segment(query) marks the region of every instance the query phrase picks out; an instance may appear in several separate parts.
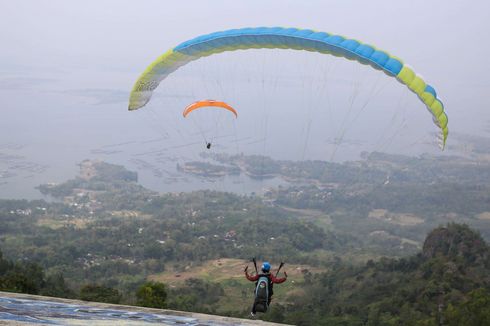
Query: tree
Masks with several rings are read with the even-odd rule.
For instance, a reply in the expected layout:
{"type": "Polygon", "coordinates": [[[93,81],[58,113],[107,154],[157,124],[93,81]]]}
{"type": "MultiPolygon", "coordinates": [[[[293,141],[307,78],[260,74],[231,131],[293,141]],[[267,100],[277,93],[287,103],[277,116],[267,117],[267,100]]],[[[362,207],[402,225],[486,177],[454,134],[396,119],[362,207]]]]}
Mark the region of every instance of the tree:
{"type": "Polygon", "coordinates": [[[94,284],[90,284],[82,287],[80,291],[80,300],[101,302],[118,304],[121,300],[121,295],[118,290],[108,287],[100,285],[94,284]]]}
{"type": "Polygon", "coordinates": [[[75,293],[68,287],[62,274],[57,272],[56,274],[49,275],[46,279],[44,286],[41,290],[40,294],[46,296],[56,297],[69,298],[76,298],[75,293]]]}
{"type": "Polygon", "coordinates": [[[137,300],[137,304],[141,306],[155,308],[159,308],[161,309],[166,308],[166,302],[167,294],[164,283],[149,281],[140,286],[136,294],[137,300]]]}
{"type": "Polygon", "coordinates": [[[454,306],[449,304],[445,312],[445,318],[447,321],[448,325],[473,325],[477,326],[490,325],[490,294],[485,288],[480,288],[469,292],[469,298],[459,306],[454,306]]]}
{"type": "Polygon", "coordinates": [[[0,290],[23,293],[35,294],[39,294],[40,289],[44,286],[44,272],[41,266],[35,263],[28,262],[26,263],[20,263],[12,264],[10,269],[6,271],[4,275],[0,275],[0,290]]]}

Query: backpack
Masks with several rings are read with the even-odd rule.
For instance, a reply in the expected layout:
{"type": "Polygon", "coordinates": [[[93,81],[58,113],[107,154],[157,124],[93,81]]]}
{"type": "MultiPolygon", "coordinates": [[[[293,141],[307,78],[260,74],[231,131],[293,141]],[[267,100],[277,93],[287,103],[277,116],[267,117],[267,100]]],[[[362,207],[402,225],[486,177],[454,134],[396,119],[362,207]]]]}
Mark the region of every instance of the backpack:
{"type": "Polygon", "coordinates": [[[258,280],[256,285],[255,294],[254,307],[255,305],[255,311],[264,313],[267,311],[268,307],[269,294],[271,289],[270,284],[271,282],[268,276],[264,275],[261,275],[258,280]]]}

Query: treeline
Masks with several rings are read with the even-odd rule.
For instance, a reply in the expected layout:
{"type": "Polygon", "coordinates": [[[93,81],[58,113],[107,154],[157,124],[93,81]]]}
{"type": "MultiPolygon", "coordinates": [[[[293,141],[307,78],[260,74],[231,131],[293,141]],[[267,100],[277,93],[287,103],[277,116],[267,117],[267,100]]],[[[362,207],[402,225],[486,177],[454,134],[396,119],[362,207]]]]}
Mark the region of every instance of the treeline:
{"type": "Polygon", "coordinates": [[[395,259],[384,258],[378,261],[369,261],[363,266],[354,266],[338,261],[327,272],[315,275],[306,272],[303,287],[303,294],[296,294],[289,305],[275,305],[265,319],[300,325],[490,325],[490,250],[481,236],[464,225],[450,224],[447,226],[438,228],[431,232],[425,241],[423,252],[407,258],[395,259]]]}
{"type": "Polygon", "coordinates": [[[37,263],[25,261],[12,261],[4,258],[0,250],[0,291],[31,294],[98,302],[135,305],[156,308],[170,308],[182,310],[216,313],[216,304],[225,292],[219,284],[192,278],[185,281],[184,285],[178,288],[168,289],[163,283],[150,281],[141,282],[132,293],[124,293],[107,285],[92,283],[81,285],[76,283],[73,288],[68,285],[61,273],[47,275],[44,269],[37,263]]]}
{"type": "MultiPolygon", "coordinates": [[[[312,274],[307,270],[303,271],[304,281],[298,284],[302,290],[291,292],[286,300],[287,304],[273,303],[269,312],[261,317],[267,320],[302,325],[489,325],[490,318],[490,249],[481,236],[465,225],[449,224],[432,231],[427,237],[421,252],[412,256],[398,259],[384,258],[375,261],[371,260],[361,265],[354,265],[339,258],[330,261],[329,269],[322,273],[312,274]]],[[[139,280],[132,291],[121,292],[107,283],[103,285],[86,281],[77,289],[69,288],[61,274],[57,273],[47,276],[42,267],[35,263],[24,261],[14,262],[3,258],[0,253],[0,290],[63,297],[102,302],[131,304],[157,308],[164,308],[245,317],[248,311],[249,302],[244,302],[243,308],[231,311],[223,311],[220,307],[220,300],[225,294],[221,284],[198,279],[188,279],[180,287],[168,289],[163,283],[139,280]]]]}
{"type": "MultiPolygon", "coordinates": [[[[281,261],[285,256],[298,263],[320,266],[325,263],[315,255],[304,254],[317,250],[342,252],[348,250],[347,238],[321,228],[313,223],[300,220],[279,208],[266,206],[257,198],[236,196],[232,194],[208,191],[201,191],[187,194],[169,194],[147,197],[129,204],[137,216],[126,216],[124,212],[103,210],[95,216],[82,218],[78,215],[60,215],[56,210],[56,204],[20,202],[0,201],[0,232],[2,249],[10,257],[22,257],[41,263],[43,268],[62,272],[69,281],[78,284],[85,282],[108,284],[123,292],[134,292],[139,284],[150,274],[163,272],[167,265],[178,271],[182,268],[218,258],[248,258],[257,255],[257,247],[262,248],[258,257],[281,261]],[[10,209],[17,205],[26,210],[31,208],[31,214],[10,209]],[[40,205],[47,210],[38,210],[35,205],[40,205]]],[[[111,206],[114,202],[107,200],[104,205],[111,206]]]]}
{"type": "Polygon", "coordinates": [[[26,261],[17,261],[15,262],[4,258],[2,253],[0,250],[0,290],[3,291],[43,295],[59,297],[69,298],[74,296],[74,292],[67,287],[64,278],[61,274],[54,274],[46,276],[43,268],[37,263],[26,261]]]}

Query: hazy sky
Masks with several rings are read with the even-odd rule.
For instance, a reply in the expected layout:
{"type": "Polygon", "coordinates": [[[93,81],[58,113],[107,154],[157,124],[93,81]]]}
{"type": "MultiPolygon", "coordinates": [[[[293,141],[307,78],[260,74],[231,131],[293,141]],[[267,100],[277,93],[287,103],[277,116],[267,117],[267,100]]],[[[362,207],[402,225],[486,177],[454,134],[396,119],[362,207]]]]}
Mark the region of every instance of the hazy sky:
{"type": "MultiPolygon", "coordinates": [[[[490,1],[422,0],[399,1],[385,0],[359,1],[348,0],[330,1],[271,1],[263,0],[151,1],[91,0],[79,1],[53,0],[0,0],[0,108],[2,115],[0,122],[0,152],[19,155],[24,159],[55,170],[84,158],[95,146],[121,142],[137,137],[138,131],[133,127],[140,126],[126,110],[129,93],[137,77],[156,57],[183,41],[202,34],[234,28],[260,26],[290,26],[313,29],[348,36],[379,47],[402,59],[425,77],[443,99],[449,117],[450,145],[452,132],[490,135],[490,64],[487,58],[490,48],[486,35],[490,29],[490,1]],[[26,150],[15,152],[16,145],[2,146],[8,144],[20,144],[26,150]],[[55,164],[50,157],[57,157],[55,164]]],[[[6,169],[0,156],[0,173],[6,169]]]]}
{"type": "Polygon", "coordinates": [[[341,34],[371,43],[400,57],[410,64],[437,88],[444,100],[454,128],[460,123],[467,127],[477,122],[476,132],[489,117],[489,97],[486,92],[490,84],[489,42],[485,40],[489,27],[490,1],[437,1],[431,0],[387,1],[310,1],[216,1],[123,1],[119,0],[75,1],[53,0],[12,1],[0,0],[0,69],[3,78],[15,74],[28,78],[31,73],[50,69],[79,75],[74,80],[79,80],[80,87],[130,89],[137,75],[157,56],[182,41],[198,35],[224,29],[249,26],[295,26],[341,34]],[[90,71],[129,72],[106,79],[90,80],[90,71]]]}

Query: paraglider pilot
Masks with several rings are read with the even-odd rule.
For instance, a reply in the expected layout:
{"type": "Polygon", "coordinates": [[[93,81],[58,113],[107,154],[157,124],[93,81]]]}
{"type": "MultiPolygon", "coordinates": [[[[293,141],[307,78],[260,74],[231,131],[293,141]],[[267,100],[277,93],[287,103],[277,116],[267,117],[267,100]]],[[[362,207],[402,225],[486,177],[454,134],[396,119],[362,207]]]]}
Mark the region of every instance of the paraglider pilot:
{"type": "Polygon", "coordinates": [[[206,148],[209,149],[211,148],[211,143],[209,142],[210,143],[206,143],[206,148]]]}
{"type": "Polygon", "coordinates": [[[261,269],[261,273],[258,273],[255,258],[253,260],[255,267],[256,271],[255,275],[248,275],[248,267],[247,265],[244,271],[246,277],[249,281],[256,282],[255,298],[251,313],[252,316],[255,316],[256,312],[266,312],[271,302],[272,297],[273,293],[273,284],[279,284],[285,282],[287,278],[287,274],[284,270],[284,277],[278,278],[277,276],[281,268],[285,264],[281,263],[275,275],[270,272],[271,266],[269,262],[263,262],[261,269]]]}

